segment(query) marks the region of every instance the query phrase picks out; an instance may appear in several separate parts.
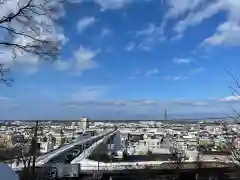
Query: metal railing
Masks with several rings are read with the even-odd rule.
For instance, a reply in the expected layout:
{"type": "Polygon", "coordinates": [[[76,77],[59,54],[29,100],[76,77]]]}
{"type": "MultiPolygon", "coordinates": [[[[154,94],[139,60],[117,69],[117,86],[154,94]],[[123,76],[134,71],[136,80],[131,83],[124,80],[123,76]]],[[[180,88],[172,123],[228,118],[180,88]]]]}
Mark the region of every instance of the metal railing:
{"type": "Polygon", "coordinates": [[[109,133],[106,135],[101,139],[94,143],[87,149],[82,152],[84,153],[82,153],[71,162],[71,164],[77,163],[82,162],[80,161],[86,158],[97,148],[103,143],[105,143],[108,139],[109,138],[114,134],[116,133],[117,129],[118,128],[114,129],[114,131],[109,133]]]}
{"type": "MultiPolygon", "coordinates": [[[[92,165],[80,165],[80,169],[84,171],[84,170],[88,171],[89,170],[126,170],[126,169],[128,170],[147,169],[173,169],[173,166],[168,162],[164,162],[166,163],[156,164],[145,164],[141,163],[129,164],[130,165],[124,164],[114,164],[94,166],[92,165]]],[[[230,167],[234,167],[233,165],[220,163],[212,162],[210,163],[203,163],[203,168],[217,168],[230,167]]],[[[196,163],[183,163],[182,169],[195,169],[196,167],[196,163]]]]}

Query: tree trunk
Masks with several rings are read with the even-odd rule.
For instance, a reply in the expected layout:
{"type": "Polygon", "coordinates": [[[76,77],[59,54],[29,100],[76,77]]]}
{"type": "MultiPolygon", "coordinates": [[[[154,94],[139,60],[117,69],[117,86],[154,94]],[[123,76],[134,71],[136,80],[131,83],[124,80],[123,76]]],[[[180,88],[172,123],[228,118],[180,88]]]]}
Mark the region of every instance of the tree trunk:
{"type": "Polygon", "coordinates": [[[37,145],[36,147],[37,143],[37,139],[38,125],[38,121],[36,121],[35,131],[34,132],[34,136],[32,140],[32,151],[33,155],[32,153],[33,157],[32,164],[32,168],[31,175],[32,179],[35,179],[35,167],[36,157],[36,153],[37,145]]]}

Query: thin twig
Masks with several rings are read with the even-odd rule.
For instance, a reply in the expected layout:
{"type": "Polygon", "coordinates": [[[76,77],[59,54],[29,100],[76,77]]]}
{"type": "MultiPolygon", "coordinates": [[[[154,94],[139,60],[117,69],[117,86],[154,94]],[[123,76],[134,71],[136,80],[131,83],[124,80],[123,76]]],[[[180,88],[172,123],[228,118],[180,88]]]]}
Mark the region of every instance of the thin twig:
{"type": "Polygon", "coordinates": [[[10,22],[19,15],[21,14],[24,9],[28,7],[33,0],[29,0],[29,2],[24,6],[20,8],[19,9],[14,15],[14,13],[10,13],[6,18],[5,16],[0,20],[0,24],[7,22],[10,22]]]}

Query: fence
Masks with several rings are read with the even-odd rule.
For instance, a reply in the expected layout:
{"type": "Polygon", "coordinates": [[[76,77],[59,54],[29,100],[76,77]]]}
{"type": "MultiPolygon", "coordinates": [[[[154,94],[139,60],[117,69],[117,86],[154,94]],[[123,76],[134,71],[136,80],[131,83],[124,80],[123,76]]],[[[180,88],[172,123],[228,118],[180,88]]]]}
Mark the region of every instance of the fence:
{"type": "MultiPolygon", "coordinates": [[[[49,172],[52,176],[60,178],[67,177],[78,177],[82,175],[83,174],[92,174],[96,172],[109,173],[113,173],[121,171],[125,171],[144,170],[174,170],[172,166],[168,163],[151,165],[151,164],[146,165],[139,163],[135,163],[137,164],[125,165],[116,164],[108,165],[101,165],[95,166],[91,165],[75,164],[60,164],[53,166],[49,167],[40,167],[41,171],[40,172],[46,171],[44,169],[49,172]],[[48,170],[51,169],[51,171],[48,170]]],[[[234,167],[229,164],[215,163],[203,163],[203,169],[226,168],[231,168],[234,167]]],[[[185,170],[193,170],[197,168],[195,163],[184,163],[184,165],[182,168],[183,172],[185,170]]]]}

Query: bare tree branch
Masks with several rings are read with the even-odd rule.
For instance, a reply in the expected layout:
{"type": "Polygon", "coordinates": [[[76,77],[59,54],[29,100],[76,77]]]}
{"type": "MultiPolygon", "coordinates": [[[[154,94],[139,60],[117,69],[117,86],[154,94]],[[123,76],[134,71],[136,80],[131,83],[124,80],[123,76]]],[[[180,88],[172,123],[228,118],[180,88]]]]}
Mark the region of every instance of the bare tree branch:
{"type": "Polygon", "coordinates": [[[21,14],[24,9],[28,7],[33,0],[29,0],[29,2],[24,6],[20,8],[19,9],[14,15],[14,13],[10,13],[8,16],[4,16],[1,20],[0,18],[0,24],[2,24],[6,22],[10,22],[15,18],[21,14]]]}
{"type": "Polygon", "coordinates": [[[240,98],[237,96],[240,96],[240,90],[239,92],[240,88],[239,78],[237,78],[230,72],[226,69],[225,70],[231,77],[233,79],[236,86],[237,87],[229,86],[229,88],[234,92],[232,93],[233,95],[234,96],[238,98],[240,98]]]}
{"type": "MultiPolygon", "coordinates": [[[[3,17],[0,17],[0,27],[9,37],[4,39],[4,41],[0,41],[0,48],[4,46],[4,50],[9,49],[13,52],[13,58],[17,58],[19,56],[23,56],[32,55],[37,57],[41,60],[56,60],[60,54],[61,42],[57,32],[56,33],[55,20],[54,15],[57,15],[62,3],[67,2],[64,0],[57,1],[53,0],[28,0],[24,1],[16,1],[16,6],[15,11],[10,9],[3,17]]],[[[0,0],[0,8],[8,8],[8,2],[11,0],[0,0]]],[[[5,72],[1,67],[0,72],[1,78],[0,80],[6,84],[5,72]]],[[[4,64],[0,62],[0,63],[3,68],[4,64]]]]}
{"type": "Polygon", "coordinates": [[[9,68],[5,68],[3,64],[0,64],[0,81],[7,85],[8,86],[12,86],[12,84],[13,80],[6,77],[6,74],[10,72],[10,69],[9,68]]]}
{"type": "Polygon", "coordinates": [[[200,140],[198,136],[197,141],[197,153],[195,163],[196,170],[195,179],[198,180],[200,175],[200,171],[203,167],[202,158],[200,152],[200,140]]]}
{"type": "Polygon", "coordinates": [[[185,157],[186,157],[184,152],[182,151],[177,147],[176,146],[174,143],[173,145],[170,149],[171,153],[171,159],[170,157],[169,162],[172,167],[172,168],[176,170],[177,177],[175,178],[178,178],[180,171],[183,167],[185,159],[185,157]]]}

